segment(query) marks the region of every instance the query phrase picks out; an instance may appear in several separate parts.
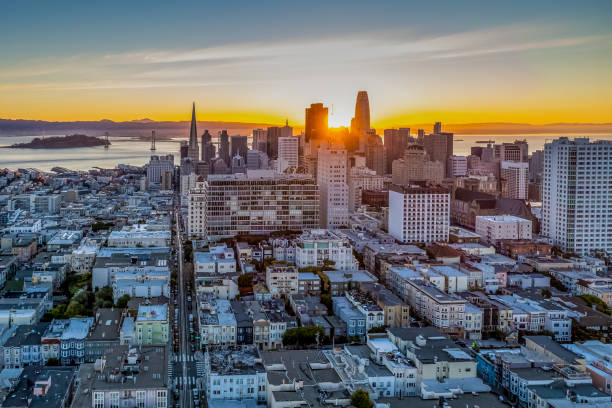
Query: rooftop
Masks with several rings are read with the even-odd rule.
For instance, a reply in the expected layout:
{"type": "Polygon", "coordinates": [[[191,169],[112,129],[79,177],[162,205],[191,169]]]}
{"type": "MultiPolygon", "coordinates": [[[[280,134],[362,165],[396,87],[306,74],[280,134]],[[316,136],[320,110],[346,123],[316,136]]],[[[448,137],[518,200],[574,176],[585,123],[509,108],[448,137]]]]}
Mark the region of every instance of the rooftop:
{"type": "Polygon", "coordinates": [[[138,312],[136,320],[137,322],[144,321],[161,321],[165,322],[168,321],[167,311],[168,309],[167,305],[139,305],[138,312]]]}

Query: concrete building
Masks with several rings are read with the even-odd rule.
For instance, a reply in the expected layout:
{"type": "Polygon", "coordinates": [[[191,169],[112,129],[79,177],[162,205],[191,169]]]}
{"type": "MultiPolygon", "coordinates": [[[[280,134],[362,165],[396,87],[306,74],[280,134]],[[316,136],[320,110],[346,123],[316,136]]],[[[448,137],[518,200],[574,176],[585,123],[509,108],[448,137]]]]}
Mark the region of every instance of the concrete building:
{"type": "Polygon", "coordinates": [[[208,252],[194,252],[194,271],[196,275],[205,274],[220,275],[234,273],[237,271],[236,260],[234,257],[234,251],[226,246],[225,244],[210,247],[208,252]]]}
{"type": "Polygon", "coordinates": [[[266,267],[266,284],[270,293],[274,297],[286,297],[292,294],[298,293],[299,286],[298,281],[298,271],[296,267],[290,266],[282,266],[274,265],[266,267]]]}
{"type": "Polygon", "coordinates": [[[337,228],[348,224],[349,206],[349,191],[347,181],[347,153],[345,149],[319,148],[318,152],[317,167],[317,181],[320,191],[320,226],[323,228],[337,228]]]}
{"type": "Polygon", "coordinates": [[[476,216],[475,220],[476,233],[481,236],[482,241],[486,243],[496,245],[499,240],[506,239],[532,239],[532,228],[531,221],[514,216],[506,215],[500,215],[498,216],[476,216]]]}
{"type": "Polygon", "coordinates": [[[542,235],[548,237],[551,243],[558,246],[563,250],[583,255],[595,250],[612,251],[612,239],[607,230],[607,226],[612,224],[612,212],[602,203],[609,202],[612,198],[612,190],[609,183],[612,178],[612,143],[608,141],[589,142],[588,138],[577,138],[572,141],[567,138],[559,138],[545,145],[544,154],[544,166],[542,188],[542,235]]]}
{"type": "Polygon", "coordinates": [[[347,239],[338,235],[333,231],[322,229],[314,229],[306,231],[296,239],[295,258],[295,263],[298,268],[302,268],[310,266],[323,266],[325,261],[332,261],[334,269],[341,270],[353,270],[358,268],[358,263],[353,254],[352,247],[347,239]]]}
{"type": "Polygon", "coordinates": [[[78,377],[79,390],[75,394],[72,407],[129,407],[160,408],[170,406],[169,391],[170,380],[168,376],[168,355],[166,346],[145,346],[137,348],[121,345],[111,350],[102,358],[93,363],[81,365],[78,377]]]}
{"type": "Polygon", "coordinates": [[[460,177],[461,176],[466,176],[468,168],[467,163],[467,156],[462,156],[452,155],[447,158],[446,167],[446,176],[450,178],[460,177]]]}
{"type": "Polygon", "coordinates": [[[118,231],[112,231],[110,234],[107,242],[109,247],[125,248],[138,247],[168,247],[170,244],[171,234],[169,230],[165,230],[149,229],[147,224],[136,224],[124,227],[118,231]]]}
{"type": "Polygon", "coordinates": [[[169,327],[168,306],[164,305],[139,305],[135,323],[136,345],[167,345],[169,336],[169,327]]]}
{"type": "Polygon", "coordinates": [[[528,199],[529,175],[529,164],[526,162],[522,162],[502,161],[500,164],[501,191],[503,197],[525,200],[528,199]]]}
{"type": "Polygon", "coordinates": [[[508,143],[496,144],[493,146],[494,152],[494,158],[501,162],[505,161],[524,162],[528,162],[528,144],[526,140],[517,140],[513,143],[508,143]]]}
{"type": "Polygon", "coordinates": [[[435,184],[440,184],[445,176],[444,164],[438,161],[431,161],[425,150],[421,145],[416,144],[412,144],[407,146],[402,157],[393,161],[392,166],[392,180],[393,184],[402,185],[409,185],[415,182],[428,181],[435,184]]]}
{"type": "Polygon", "coordinates": [[[354,212],[361,207],[362,201],[362,193],[364,190],[375,191],[383,190],[385,178],[367,167],[356,166],[349,169],[348,176],[349,202],[348,207],[350,212],[354,212]]]}
{"type": "Polygon", "coordinates": [[[207,180],[199,180],[189,194],[188,231],[190,236],[215,241],[222,238],[232,237],[238,234],[268,234],[273,231],[286,230],[300,230],[317,227],[319,220],[319,193],[318,188],[311,176],[302,174],[279,174],[271,170],[247,170],[245,174],[222,175],[210,175],[207,180]],[[249,194],[243,194],[246,188],[249,194]]]}
{"type": "Polygon", "coordinates": [[[277,171],[282,174],[287,168],[292,167],[297,167],[299,163],[298,164],[299,154],[299,137],[280,137],[278,140],[278,148],[277,171]]]}
{"type": "Polygon", "coordinates": [[[169,154],[164,156],[152,155],[149,162],[147,166],[147,181],[150,183],[160,183],[162,179],[162,175],[166,172],[171,172],[171,174],[174,174],[174,156],[171,154],[169,154]]]}
{"type": "Polygon", "coordinates": [[[425,149],[432,161],[439,161],[445,166],[449,156],[453,155],[453,133],[441,132],[441,127],[438,121],[434,127],[434,133],[425,136],[423,142],[425,149]]]}
{"type": "Polygon", "coordinates": [[[388,231],[394,238],[403,243],[417,242],[424,243],[447,242],[449,237],[450,197],[448,190],[440,187],[402,186],[392,185],[389,190],[389,220],[388,231]]]}

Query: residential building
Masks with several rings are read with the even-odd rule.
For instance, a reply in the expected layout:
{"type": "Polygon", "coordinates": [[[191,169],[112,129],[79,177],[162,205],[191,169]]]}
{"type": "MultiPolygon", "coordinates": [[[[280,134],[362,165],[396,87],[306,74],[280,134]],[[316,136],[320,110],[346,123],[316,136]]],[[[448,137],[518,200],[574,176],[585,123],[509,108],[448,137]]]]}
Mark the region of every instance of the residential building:
{"type": "Polygon", "coordinates": [[[482,241],[486,243],[496,245],[499,240],[508,239],[532,239],[532,228],[531,221],[511,215],[495,215],[493,216],[477,216],[475,220],[476,233],[481,236],[482,241]]]}
{"type": "Polygon", "coordinates": [[[316,274],[309,272],[298,272],[298,293],[300,294],[312,296],[317,296],[317,297],[321,295],[321,278],[316,274]]]}
{"type": "Polygon", "coordinates": [[[70,318],[60,337],[60,347],[61,351],[60,360],[61,365],[70,365],[83,364],[85,361],[85,341],[94,322],[93,316],[88,318],[70,318]]]}
{"type": "Polygon", "coordinates": [[[193,237],[206,238],[212,241],[241,234],[268,234],[273,231],[286,230],[301,230],[316,227],[319,223],[319,195],[318,188],[311,176],[302,174],[278,174],[271,170],[247,170],[246,173],[227,175],[210,175],[207,181],[201,179],[190,192],[188,216],[188,234],[193,237]],[[245,188],[249,193],[243,195],[245,188]]]}
{"type": "Polygon", "coordinates": [[[94,325],[85,342],[85,362],[92,363],[101,358],[107,353],[120,344],[120,332],[122,320],[122,310],[118,308],[99,308],[96,312],[95,321],[94,325]]]}
{"type": "Polygon", "coordinates": [[[226,246],[226,243],[214,246],[210,246],[208,252],[194,252],[194,272],[196,275],[205,274],[222,275],[237,272],[236,261],[234,257],[234,251],[226,246]]]}
{"type": "Polygon", "coordinates": [[[107,241],[109,247],[127,248],[134,247],[168,247],[170,244],[171,234],[169,230],[148,229],[147,224],[135,224],[133,225],[124,227],[118,231],[112,231],[109,236],[107,241]]]}
{"type": "Polygon", "coordinates": [[[277,171],[282,174],[288,168],[294,167],[295,169],[298,165],[299,151],[299,138],[291,136],[292,137],[280,137],[278,140],[278,148],[277,171]]]}
{"type": "Polygon", "coordinates": [[[515,199],[528,200],[529,174],[529,163],[525,162],[502,161],[500,164],[500,176],[502,196],[515,199]]]}
{"type": "Polygon", "coordinates": [[[332,270],[322,272],[327,276],[327,280],[329,285],[329,291],[332,296],[343,296],[348,291],[352,289],[357,288],[364,283],[374,283],[379,280],[372,274],[364,270],[357,270],[343,271],[332,270]]]}
{"type": "Polygon", "coordinates": [[[135,321],[136,345],[164,345],[168,343],[169,335],[169,328],[168,305],[139,305],[137,315],[135,321]]]}
{"type": "Polygon", "coordinates": [[[612,143],[608,141],[589,142],[588,138],[577,138],[573,140],[563,137],[545,145],[544,154],[544,166],[542,188],[542,235],[548,237],[551,243],[558,246],[564,251],[587,255],[593,250],[612,251],[612,236],[608,234],[607,226],[612,224],[612,212],[605,205],[611,198],[610,180],[612,179],[612,143]]]}
{"type": "Polygon", "coordinates": [[[3,355],[3,364],[4,368],[20,368],[30,365],[44,365],[46,361],[43,356],[41,348],[42,342],[42,337],[48,328],[50,323],[38,323],[34,325],[18,325],[4,343],[2,347],[3,355]]]}
{"type": "Polygon", "coordinates": [[[274,297],[286,297],[292,294],[298,293],[299,286],[298,279],[298,271],[296,267],[292,266],[287,266],[273,265],[266,268],[266,284],[270,293],[274,297]]]}
{"type": "Polygon", "coordinates": [[[404,186],[392,185],[389,190],[389,220],[388,231],[394,238],[403,243],[418,242],[422,243],[447,242],[449,237],[450,197],[449,191],[441,187],[404,186]]]}
{"type": "Polygon", "coordinates": [[[78,378],[79,390],[75,394],[72,407],[125,407],[162,408],[170,406],[169,391],[170,380],[168,376],[168,354],[166,346],[144,346],[137,348],[131,348],[125,345],[121,345],[114,348],[103,357],[92,364],[85,364],[80,367],[78,378]]]}
{"type": "Polygon", "coordinates": [[[384,178],[382,175],[378,175],[375,171],[363,166],[350,167],[348,174],[349,200],[349,211],[354,212],[362,206],[362,193],[364,190],[373,191],[379,191],[383,189],[384,185],[384,178]]]}
{"type": "Polygon", "coordinates": [[[320,191],[320,226],[323,228],[337,228],[348,224],[349,202],[349,194],[347,180],[347,153],[345,149],[337,148],[324,148],[320,147],[318,151],[317,168],[317,181],[320,191]]]}
{"type": "Polygon", "coordinates": [[[338,316],[343,321],[346,323],[347,331],[346,335],[349,339],[352,337],[357,337],[364,341],[367,332],[366,325],[366,315],[349,301],[346,297],[337,296],[332,298],[334,315],[338,316]]]}
{"type": "Polygon", "coordinates": [[[357,269],[358,263],[353,254],[353,250],[347,238],[341,236],[330,230],[318,229],[304,231],[295,241],[295,263],[298,268],[302,268],[310,266],[323,266],[326,261],[330,262],[336,270],[352,270],[357,269]]]}

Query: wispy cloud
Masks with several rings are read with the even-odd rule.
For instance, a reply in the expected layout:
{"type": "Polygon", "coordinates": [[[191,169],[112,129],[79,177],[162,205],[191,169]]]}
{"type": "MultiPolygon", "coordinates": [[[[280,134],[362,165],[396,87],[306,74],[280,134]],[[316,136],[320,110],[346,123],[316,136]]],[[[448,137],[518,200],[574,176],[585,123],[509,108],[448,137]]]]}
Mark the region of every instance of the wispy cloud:
{"type": "Polygon", "coordinates": [[[280,80],[295,73],[304,71],[341,73],[376,62],[400,63],[407,61],[450,60],[518,53],[529,51],[575,47],[599,41],[611,42],[610,36],[563,36],[560,27],[522,24],[460,32],[442,36],[422,37],[402,30],[367,32],[330,38],[311,38],[289,39],[272,43],[250,42],[195,49],[140,50],[124,53],[100,55],[76,55],[67,59],[53,58],[45,62],[42,68],[23,66],[0,69],[0,78],[11,81],[1,85],[0,90],[25,89],[77,90],[82,89],[130,89],[160,87],[219,86],[280,80]],[[32,82],[35,78],[45,76],[45,81],[32,82]]]}

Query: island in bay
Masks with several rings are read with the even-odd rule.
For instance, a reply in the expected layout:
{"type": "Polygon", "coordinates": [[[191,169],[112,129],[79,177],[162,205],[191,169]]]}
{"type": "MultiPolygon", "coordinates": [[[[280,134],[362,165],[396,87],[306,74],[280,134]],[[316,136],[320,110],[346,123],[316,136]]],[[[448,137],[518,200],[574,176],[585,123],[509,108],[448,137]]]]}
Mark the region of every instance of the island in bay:
{"type": "Polygon", "coordinates": [[[49,149],[55,149],[74,148],[110,145],[111,143],[103,139],[91,136],[80,134],[74,134],[72,135],[67,135],[62,137],[58,137],[36,138],[27,143],[18,143],[6,147],[13,148],[49,149]]]}

